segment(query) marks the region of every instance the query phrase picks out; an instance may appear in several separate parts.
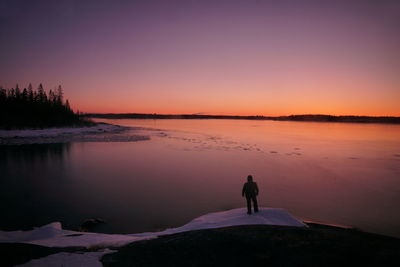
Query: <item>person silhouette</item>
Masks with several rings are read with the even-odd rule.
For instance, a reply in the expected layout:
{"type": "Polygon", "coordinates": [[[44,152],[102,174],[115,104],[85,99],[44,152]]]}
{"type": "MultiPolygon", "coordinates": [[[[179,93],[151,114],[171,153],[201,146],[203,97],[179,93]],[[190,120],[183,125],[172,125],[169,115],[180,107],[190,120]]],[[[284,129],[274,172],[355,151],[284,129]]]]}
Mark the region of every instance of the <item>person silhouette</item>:
{"type": "Polygon", "coordinates": [[[242,193],[242,197],[245,196],[247,201],[247,210],[248,210],[247,214],[251,214],[251,202],[253,202],[254,212],[258,212],[258,207],[257,198],[256,198],[259,192],[259,190],[257,185],[254,181],[253,183],[253,179],[252,175],[248,175],[247,180],[247,181],[243,186],[242,193]]]}

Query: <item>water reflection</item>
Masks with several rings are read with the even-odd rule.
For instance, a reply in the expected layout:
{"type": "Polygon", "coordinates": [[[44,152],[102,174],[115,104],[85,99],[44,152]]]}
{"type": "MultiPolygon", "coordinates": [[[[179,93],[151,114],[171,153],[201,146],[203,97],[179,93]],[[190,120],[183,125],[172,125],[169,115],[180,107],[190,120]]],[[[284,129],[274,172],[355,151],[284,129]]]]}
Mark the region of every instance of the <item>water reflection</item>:
{"type": "Polygon", "coordinates": [[[95,230],[111,233],[130,233],[161,230],[167,227],[177,227],[204,213],[245,206],[241,193],[243,181],[249,173],[255,175],[260,191],[258,201],[260,206],[280,207],[303,219],[310,219],[353,226],[369,231],[400,236],[400,215],[395,211],[400,200],[400,167],[399,163],[400,129],[399,125],[378,125],[249,121],[212,120],[196,121],[174,120],[153,121],[145,120],[118,120],[111,122],[122,125],[152,127],[163,131],[147,131],[142,135],[151,135],[151,140],[144,142],[100,142],[29,146],[1,147],[0,207],[3,214],[0,224],[1,229],[18,229],[41,225],[54,221],[61,221],[66,228],[77,228],[85,219],[93,217],[103,219],[107,222],[95,230]]]}
{"type": "Polygon", "coordinates": [[[71,143],[53,143],[49,144],[40,144],[18,145],[7,145],[1,146],[0,153],[0,164],[15,164],[17,168],[19,164],[31,164],[36,165],[41,164],[45,164],[49,162],[55,163],[56,162],[62,163],[64,158],[68,155],[70,148],[71,143]]]}
{"type": "Polygon", "coordinates": [[[52,205],[52,200],[46,199],[45,196],[54,191],[48,179],[63,179],[65,171],[65,160],[68,156],[70,149],[70,144],[66,143],[58,144],[9,145],[0,146],[0,208],[1,212],[0,229],[6,230],[27,229],[46,221],[50,216],[42,214],[57,213],[57,211],[53,211],[48,207],[52,205]]]}

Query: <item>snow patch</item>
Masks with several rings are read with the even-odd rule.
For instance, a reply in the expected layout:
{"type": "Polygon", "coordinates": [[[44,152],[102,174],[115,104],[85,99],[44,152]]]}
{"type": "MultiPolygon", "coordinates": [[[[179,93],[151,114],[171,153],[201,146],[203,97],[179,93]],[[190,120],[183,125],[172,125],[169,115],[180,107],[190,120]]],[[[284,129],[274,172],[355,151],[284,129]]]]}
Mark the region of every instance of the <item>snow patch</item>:
{"type": "Polygon", "coordinates": [[[233,226],[240,225],[270,225],[291,226],[306,227],[306,225],[288,213],[286,210],[278,208],[261,208],[259,212],[248,215],[245,208],[239,208],[226,211],[212,213],[196,218],[187,224],[180,227],[168,229],[158,232],[152,232],[133,234],[106,234],[63,230],[59,222],[52,223],[35,229],[30,231],[11,231],[13,232],[0,231],[0,242],[16,242],[27,243],[51,247],[83,247],[87,248],[94,247],[115,247],[122,246],[131,242],[155,238],[159,236],[195,230],[233,226]]]}
{"type": "Polygon", "coordinates": [[[53,128],[41,129],[9,130],[0,130],[0,145],[38,144],[51,143],[80,142],[129,142],[143,140],[148,140],[149,136],[144,136],[132,134],[128,134],[118,135],[127,130],[136,130],[136,128],[103,123],[99,123],[94,126],[86,127],[53,128]]]}
{"type": "Polygon", "coordinates": [[[65,253],[65,252],[53,254],[43,258],[37,259],[32,260],[24,264],[17,266],[24,267],[40,267],[44,266],[49,267],[74,267],[78,266],[93,267],[102,267],[103,265],[99,260],[102,256],[106,254],[113,253],[114,251],[108,249],[104,249],[106,250],[96,252],[78,253],[65,253]]]}
{"type": "Polygon", "coordinates": [[[286,210],[279,208],[260,208],[259,212],[248,215],[246,207],[229,210],[220,212],[210,213],[197,218],[186,224],[180,227],[168,229],[160,232],[153,232],[136,234],[132,234],[129,236],[134,236],[141,237],[145,236],[149,237],[173,234],[188,231],[232,226],[245,225],[270,225],[289,226],[306,227],[308,226],[290,214],[286,210]]]}
{"type": "Polygon", "coordinates": [[[230,226],[243,225],[268,225],[291,226],[305,227],[306,225],[291,215],[286,210],[279,208],[261,208],[259,212],[249,215],[246,213],[247,209],[243,208],[239,208],[226,211],[211,213],[205,215],[197,218],[182,227],[175,228],[170,230],[166,230],[168,235],[169,232],[174,233],[203,229],[214,228],[218,228],[230,226]]]}
{"type": "Polygon", "coordinates": [[[38,240],[47,239],[53,238],[63,233],[70,232],[74,231],[62,230],[61,222],[54,222],[47,225],[28,231],[0,231],[0,242],[16,242],[27,243],[30,241],[38,240]]]}
{"type": "Polygon", "coordinates": [[[0,138],[9,138],[38,137],[51,137],[63,135],[86,134],[94,134],[104,132],[114,132],[129,129],[129,127],[125,127],[111,124],[100,123],[94,126],[84,127],[71,127],[57,128],[35,129],[13,130],[0,130],[0,138]]]}

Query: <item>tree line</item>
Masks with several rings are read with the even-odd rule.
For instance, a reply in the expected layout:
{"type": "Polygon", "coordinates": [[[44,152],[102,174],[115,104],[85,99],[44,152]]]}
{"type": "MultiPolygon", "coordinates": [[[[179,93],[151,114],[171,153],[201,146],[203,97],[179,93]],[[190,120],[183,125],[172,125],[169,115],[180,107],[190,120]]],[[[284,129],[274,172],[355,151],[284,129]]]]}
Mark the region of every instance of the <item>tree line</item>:
{"type": "Polygon", "coordinates": [[[249,120],[264,120],[287,121],[298,121],[321,122],[333,122],[356,123],[387,123],[400,124],[400,117],[386,116],[374,116],[376,117],[368,116],[340,116],[317,114],[296,115],[284,116],[263,116],[259,115],[251,116],[225,115],[210,115],[188,114],[160,114],[152,113],[154,114],[134,113],[118,113],[120,114],[106,113],[99,114],[93,113],[82,114],[82,116],[90,118],[122,119],[226,119],[249,120]]]}
{"type": "Polygon", "coordinates": [[[75,114],[71,108],[68,100],[64,100],[64,93],[60,84],[57,89],[46,91],[41,83],[35,91],[30,83],[27,88],[22,89],[17,85],[13,88],[5,89],[0,86],[0,128],[38,128],[75,125],[84,123],[85,121],[80,118],[79,114],[75,114]]]}

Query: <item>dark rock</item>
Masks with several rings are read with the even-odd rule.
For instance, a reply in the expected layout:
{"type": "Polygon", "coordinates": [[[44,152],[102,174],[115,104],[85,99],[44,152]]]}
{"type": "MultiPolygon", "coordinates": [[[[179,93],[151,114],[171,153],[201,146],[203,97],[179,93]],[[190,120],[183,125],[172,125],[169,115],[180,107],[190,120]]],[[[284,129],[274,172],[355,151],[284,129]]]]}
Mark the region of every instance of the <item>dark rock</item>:
{"type": "Polygon", "coordinates": [[[115,253],[103,256],[101,260],[104,266],[400,266],[400,239],[367,233],[352,229],[345,229],[334,227],[303,228],[282,226],[253,225],[251,226],[240,226],[193,231],[164,236],[157,239],[135,242],[121,248],[115,253]]]}
{"type": "Polygon", "coordinates": [[[92,218],[85,220],[81,225],[79,229],[81,231],[90,231],[94,229],[97,225],[105,223],[106,222],[102,219],[98,218],[92,218]]]}

